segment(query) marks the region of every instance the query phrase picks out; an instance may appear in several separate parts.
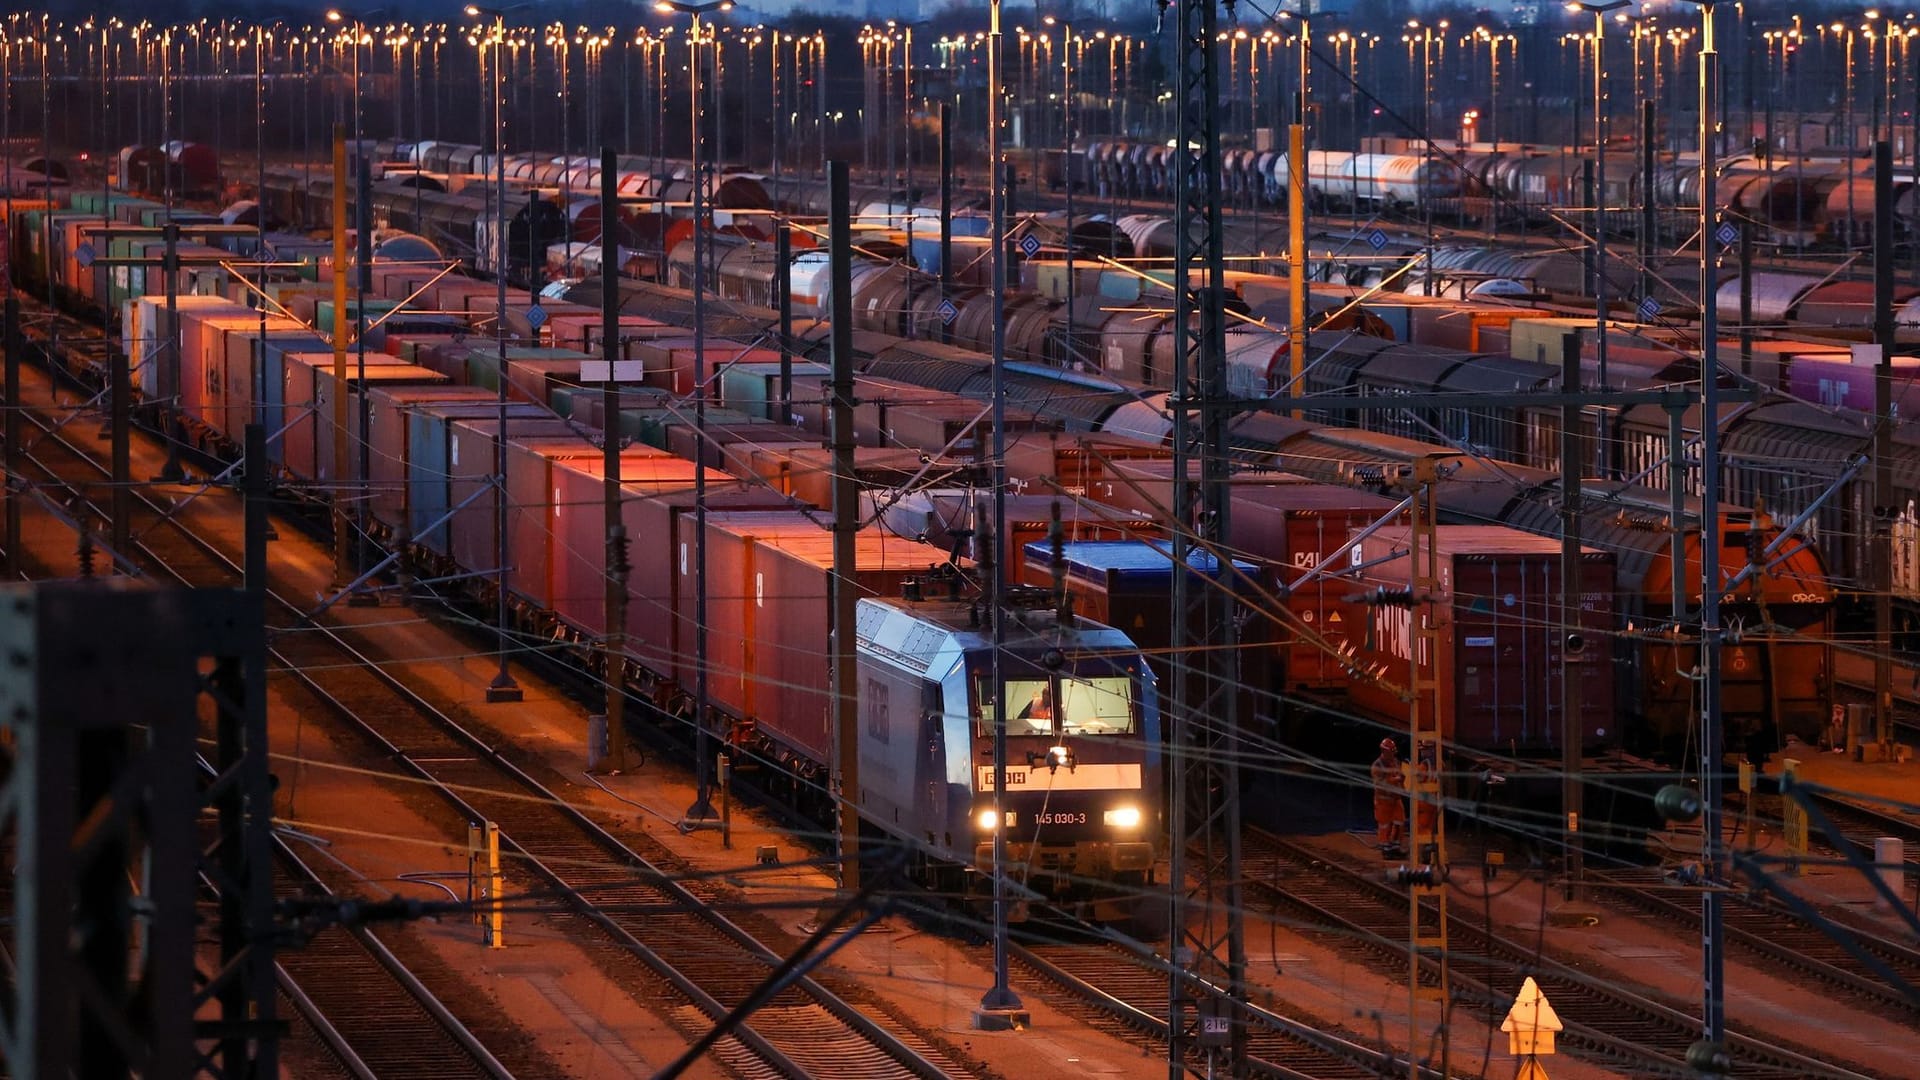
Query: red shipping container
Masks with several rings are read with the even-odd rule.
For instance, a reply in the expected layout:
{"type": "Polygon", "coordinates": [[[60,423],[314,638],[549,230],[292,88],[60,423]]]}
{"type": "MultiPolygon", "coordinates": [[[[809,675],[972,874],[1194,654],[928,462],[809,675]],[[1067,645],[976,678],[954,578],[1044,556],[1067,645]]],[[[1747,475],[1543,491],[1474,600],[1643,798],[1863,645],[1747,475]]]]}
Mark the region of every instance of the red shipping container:
{"type": "Polygon", "coordinates": [[[424,309],[443,314],[460,315],[469,311],[469,297],[484,297],[491,299],[497,295],[497,287],[495,283],[482,282],[456,274],[449,274],[430,287],[424,298],[429,300],[424,309]]]}
{"type": "MultiPolygon", "coordinates": [[[[465,315],[478,331],[492,337],[494,315],[501,310],[497,288],[489,287],[480,290],[451,292],[448,296],[462,306],[442,313],[457,317],[465,315]]],[[[524,290],[509,287],[505,299],[507,335],[510,340],[525,345],[536,345],[535,332],[526,315],[537,302],[544,312],[548,303],[565,303],[532,297],[524,290]]]]}
{"type": "Polygon", "coordinates": [[[555,474],[557,464],[598,455],[600,451],[579,437],[556,436],[535,438],[513,437],[508,446],[508,518],[510,553],[509,587],[538,608],[555,609],[555,572],[561,553],[556,515],[562,495],[555,474]]]}
{"type": "MultiPolygon", "coordinates": [[[[1377,522],[1396,505],[1393,499],[1330,484],[1235,485],[1229,511],[1232,547],[1273,567],[1278,586],[1287,587],[1348,545],[1348,536],[1377,522]]],[[[1324,645],[1307,640],[1289,623],[1277,621],[1264,628],[1262,636],[1275,640],[1283,676],[1290,687],[1333,688],[1346,686],[1352,675],[1328,649],[1346,650],[1352,642],[1352,627],[1343,597],[1353,590],[1349,580],[1335,576],[1318,578],[1284,599],[1289,611],[1307,630],[1322,637],[1324,645]]]]}
{"type": "MultiPolygon", "coordinates": [[[[598,353],[604,325],[597,311],[590,314],[559,314],[550,316],[548,326],[551,342],[554,346],[598,353]]],[[[625,341],[630,337],[659,336],[658,331],[672,330],[676,336],[685,333],[683,328],[669,327],[657,320],[637,315],[620,315],[617,320],[620,340],[625,341]]]]}
{"type": "MultiPolygon", "coordinates": [[[[831,375],[819,365],[797,365],[793,368],[791,418],[795,425],[824,440],[829,437],[829,407],[831,400],[831,375]]],[[[861,393],[856,379],[856,398],[861,393]]]]}
{"type": "MultiPolygon", "coordinates": [[[[681,594],[679,581],[686,574],[690,582],[694,566],[691,550],[677,546],[672,540],[682,532],[681,519],[692,520],[696,504],[690,489],[656,494],[633,494],[623,499],[622,514],[636,557],[632,558],[627,616],[627,650],[648,669],[670,679],[674,677],[678,665],[692,647],[693,638],[685,633],[690,629],[691,607],[683,614],[678,607],[681,594]]],[[[729,512],[787,510],[792,501],[759,485],[733,484],[708,484],[705,503],[710,515],[729,512]]]]}
{"type": "Polygon", "coordinates": [[[486,344],[482,340],[472,337],[451,337],[442,340],[424,341],[415,350],[413,362],[442,373],[455,381],[466,382],[467,357],[472,350],[486,344]]]}
{"type": "Polygon", "coordinates": [[[752,440],[736,444],[727,464],[728,471],[736,478],[744,481],[760,483],[781,494],[791,493],[791,464],[790,451],[793,444],[763,444],[752,440]]]}
{"type": "Polygon", "coordinates": [[[556,355],[535,359],[510,358],[508,370],[508,379],[516,397],[546,405],[551,405],[553,389],[559,386],[581,386],[581,362],[591,359],[584,354],[572,357],[556,355]]]}
{"type": "Polygon", "coordinates": [[[1115,505],[1126,505],[1115,501],[1116,485],[1102,485],[1107,472],[1118,463],[1171,462],[1172,451],[1164,445],[1116,435],[1036,431],[1008,432],[1007,467],[1009,482],[1016,490],[1037,494],[1062,493],[1072,495],[1087,495],[1115,505]]]}
{"type": "Polygon", "coordinates": [[[721,469],[731,474],[744,476],[752,474],[751,457],[753,447],[787,443],[810,447],[818,445],[818,439],[804,432],[762,421],[755,423],[709,422],[702,432],[690,423],[675,425],[667,429],[668,448],[674,455],[690,460],[699,460],[711,468],[721,469]]]}
{"type": "MultiPolygon", "coordinates": [[[[711,700],[733,715],[751,721],[777,741],[822,762],[829,760],[828,669],[821,659],[832,652],[828,628],[832,538],[827,529],[797,512],[708,514],[705,538],[708,566],[708,637],[705,655],[711,700]]],[[[871,529],[857,533],[855,583],[861,596],[899,596],[904,578],[947,562],[947,554],[932,546],[871,529]]],[[[678,611],[683,618],[694,610],[696,577],[684,567],[678,581],[678,611]]],[[[696,540],[691,516],[680,520],[674,552],[689,551],[696,540]]],[[[697,657],[688,649],[676,671],[683,685],[690,685],[697,657]]],[[[692,641],[690,626],[683,630],[684,640],[692,641]]]]}
{"type": "MultiPolygon", "coordinates": [[[[458,420],[452,424],[448,447],[449,507],[457,507],[497,476],[496,435],[500,422],[492,415],[458,420]]],[[[454,514],[449,530],[449,549],[456,563],[467,569],[496,569],[499,565],[496,523],[497,505],[494,496],[482,494],[454,514]]],[[[579,438],[564,421],[542,418],[524,419],[509,417],[509,440],[548,438],[579,438]]],[[[511,549],[506,556],[510,565],[519,563],[519,554],[511,549]]],[[[509,470],[513,457],[509,446],[509,470]]],[[[509,511],[513,500],[509,492],[509,511]]],[[[514,538],[510,527],[509,542],[514,538]]]]}
{"type": "Polygon", "coordinates": [[[645,383],[675,394],[686,394],[691,392],[697,377],[714,382],[716,373],[723,365],[738,363],[779,362],[779,350],[760,348],[723,338],[709,337],[704,340],[704,352],[696,352],[693,338],[682,331],[683,336],[628,341],[628,358],[641,361],[645,372],[645,383]]]}
{"type": "MultiPolygon", "coordinates": [[[[1416,603],[1348,604],[1350,634],[1356,634],[1357,661],[1397,688],[1410,684],[1415,619],[1432,619],[1433,650],[1420,649],[1420,677],[1434,680],[1443,736],[1468,747],[1512,753],[1557,751],[1562,744],[1563,664],[1579,666],[1579,717],[1585,750],[1596,750],[1619,741],[1619,721],[1614,715],[1614,555],[1586,548],[1581,559],[1582,588],[1577,611],[1567,612],[1561,585],[1560,541],[1498,526],[1442,526],[1435,530],[1439,574],[1435,594],[1416,603]]],[[[1357,578],[1346,577],[1349,594],[1410,588],[1409,531],[1399,525],[1353,544],[1356,563],[1372,566],[1357,578]]],[[[1407,706],[1397,694],[1366,677],[1350,682],[1354,702],[1393,721],[1405,717],[1407,706]]]]}
{"type": "Polygon", "coordinates": [[[429,299],[426,292],[416,293],[448,277],[458,277],[456,274],[442,274],[439,268],[420,265],[383,265],[376,262],[373,268],[374,291],[380,298],[402,303],[412,298],[414,305],[421,305],[429,299]]]}
{"type": "Polygon", "coordinates": [[[441,334],[403,333],[405,334],[387,334],[382,344],[382,351],[408,362],[425,364],[421,355],[428,347],[447,344],[466,335],[441,334]]]}
{"type": "MultiPolygon", "coordinates": [[[[590,635],[601,635],[605,626],[604,592],[607,532],[603,454],[557,461],[552,469],[554,550],[552,570],[555,611],[590,635]]],[[[648,446],[623,451],[620,456],[622,482],[621,519],[625,524],[625,503],[636,496],[692,489],[696,481],[694,464],[648,446]]],[[[658,543],[648,544],[628,535],[629,561],[662,558],[658,543]]],[[[709,487],[731,489],[731,479],[708,470],[709,487]]]]}
{"type": "MultiPolygon", "coordinates": [[[[790,494],[800,501],[824,509],[832,506],[833,450],[821,447],[815,442],[786,453],[785,483],[790,494]]],[[[876,448],[858,448],[854,451],[856,483],[862,488],[903,486],[923,471],[925,464],[920,453],[912,450],[876,448]]]]}
{"type": "Polygon", "coordinates": [[[187,416],[213,427],[219,425],[225,398],[225,331],[231,329],[248,330],[258,328],[258,313],[234,303],[211,309],[179,309],[179,337],[180,361],[179,410],[187,416]]]}

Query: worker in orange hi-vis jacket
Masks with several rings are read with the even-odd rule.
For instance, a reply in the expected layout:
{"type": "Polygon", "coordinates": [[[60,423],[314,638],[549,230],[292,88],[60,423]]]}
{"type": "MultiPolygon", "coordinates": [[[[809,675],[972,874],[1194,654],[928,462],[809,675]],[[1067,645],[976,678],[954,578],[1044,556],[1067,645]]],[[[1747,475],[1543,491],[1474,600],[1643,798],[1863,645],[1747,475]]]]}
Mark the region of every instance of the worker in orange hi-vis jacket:
{"type": "Polygon", "coordinates": [[[1391,857],[1403,854],[1403,835],[1405,824],[1405,792],[1402,767],[1397,755],[1397,746],[1393,739],[1387,738],[1380,743],[1380,754],[1371,767],[1371,777],[1374,788],[1374,813],[1379,847],[1384,855],[1391,857]]]}

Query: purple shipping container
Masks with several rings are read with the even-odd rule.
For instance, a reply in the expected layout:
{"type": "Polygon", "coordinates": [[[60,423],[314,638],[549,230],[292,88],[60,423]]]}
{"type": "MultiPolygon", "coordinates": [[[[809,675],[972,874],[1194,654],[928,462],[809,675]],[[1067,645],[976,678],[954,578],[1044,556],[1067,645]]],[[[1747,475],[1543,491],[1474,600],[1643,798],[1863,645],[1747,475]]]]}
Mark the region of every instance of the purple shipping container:
{"type": "MultiPolygon", "coordinates": [[[[1437,592],[1429,605],[1347,603],[1349,630],[1360,666],[1377,674],[1379,680],[1357,677],[1350,682],[1353,702],[1393,722],[1406,717],[1407,705],[1396,690],[1409,685],[1415,649],[1414,619],[1432,619],[1432,651],[1422,643],[1417,661],[1421,677],[1433,680],[1443,736],[1469,748],[1536,754],[1562,746],[1563,665],[1578,665],[1580,723],[1585,751],[1618,744],[1620,721],[1614,714],[1614,556],[1591,548],[1583,551],[1581,593],[1570,633],[1561,576],[1561,541],[1498,526],[1442,526],[1435,530],[1439,572],[1437,592]],[[1578,648],[1569,647],[1568,638],[1578,636],[1578,648]]],[[[1373,568],[1347,581],[1351,593],[1409,588],[1408,529],[1394,526],[1354,544],[1354,562],[1373,568]]]]}
{"type": "MultiPolygon", "coordinates": [[[[1794,357],[1788,367],[1787,390],[1796,398],[1823,406],[1844,408],[1873,413],[1876,405],[1875,370],[1874,365],[1854,364],[1848,358],[1815,354],[1794,357]]],[[[1914,386],[1915,377],[1920,377],[1920,359],[1895,358],[1893,364],[1893,398],[1899,418],[1911,418],[1920,414],[1920,389],[1914,386]]]]}

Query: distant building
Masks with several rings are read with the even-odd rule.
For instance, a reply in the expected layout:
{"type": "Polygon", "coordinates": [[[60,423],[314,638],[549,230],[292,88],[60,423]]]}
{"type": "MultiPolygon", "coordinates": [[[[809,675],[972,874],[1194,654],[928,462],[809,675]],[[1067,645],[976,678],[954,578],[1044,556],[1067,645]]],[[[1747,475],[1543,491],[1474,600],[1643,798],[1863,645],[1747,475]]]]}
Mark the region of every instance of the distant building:
{"type": "Polygon", "coordinates": [[[1513,0],[1513,23],[1520,25],[1535,25],[1545,21],[1550,13],[1565,8],[1563,3],[1550,3],[1546,0],[1513,0]]]}

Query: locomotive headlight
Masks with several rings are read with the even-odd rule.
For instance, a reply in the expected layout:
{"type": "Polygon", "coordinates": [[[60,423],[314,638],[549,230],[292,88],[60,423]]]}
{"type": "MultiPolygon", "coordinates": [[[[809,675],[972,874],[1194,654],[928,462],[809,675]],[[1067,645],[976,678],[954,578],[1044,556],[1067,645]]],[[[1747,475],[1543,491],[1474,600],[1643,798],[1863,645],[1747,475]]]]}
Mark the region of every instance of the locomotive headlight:
{"type": "MultiPolygon", "coordinates": [[[[990,832],[995,829],[995,812],[991,807],[978,812],[976,816],[976,823],[981,831],[990,832]]],[[[1007,827],[1013,826],[1014,816],[1012,812],[1007,812],[1005,816],[1007,827]]]]}
{"type": "Polygon", "coordinates": [[[1141,822],[1141,813],[1137,807],[1128,806],[1105,810],[1103,817],[1105,826],[1128,829],[1138,827],[1141,822]]]}

